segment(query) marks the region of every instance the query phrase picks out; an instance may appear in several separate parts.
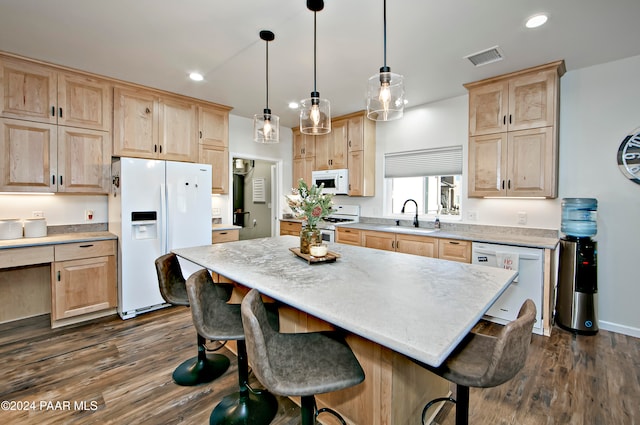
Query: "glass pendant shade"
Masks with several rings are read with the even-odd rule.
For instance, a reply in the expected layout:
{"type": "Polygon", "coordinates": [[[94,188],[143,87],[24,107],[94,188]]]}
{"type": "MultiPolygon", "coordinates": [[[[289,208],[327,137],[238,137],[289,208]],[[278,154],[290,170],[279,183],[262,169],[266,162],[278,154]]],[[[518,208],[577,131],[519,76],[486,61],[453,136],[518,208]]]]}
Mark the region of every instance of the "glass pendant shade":
{"type": "Polygon", "coordinates": [[[270,109],[265,109],[263,113],[254,115],[254,141],[260,143],[279,143],[279,117],[270,113],[270,109]]]}
{"type": "Polygon", "coordinates": [[[312,97],[301,100],[300,105],[300,132],[304,134],[313,135],[317,135],[326,134],[331,132],[331,123],[330,104],[329,100],[320,98],[318,93],[313,93],[312,92],[312,97]],[[318,96],[313,95],[317,94],[318,96]]]}
{"type": "Polygon", "coordinates": [[[392,73],[388,67],[384,67],[380,69],[380,73],[376,74],[369,78],[367,88],[367,117],[372,120],[379,121],[388,121],[403,118],[405,100],[404,79],[402,75],[392,73]]]}
{"type": "Polygon", "coordinates": [[[274,40],[275,36],[271,31],[265,30],[260,32],[260,38],[266,42],[266,106],[262,114],[258,114],[254,115],[254,119],[253,138],[255,142],[268,144],[271,143],[279,143],[279,117],[273,114],[272,115],[268,105],[269,94],[268,86],[269,79],[268,54],[268,43],[274,40]]]}

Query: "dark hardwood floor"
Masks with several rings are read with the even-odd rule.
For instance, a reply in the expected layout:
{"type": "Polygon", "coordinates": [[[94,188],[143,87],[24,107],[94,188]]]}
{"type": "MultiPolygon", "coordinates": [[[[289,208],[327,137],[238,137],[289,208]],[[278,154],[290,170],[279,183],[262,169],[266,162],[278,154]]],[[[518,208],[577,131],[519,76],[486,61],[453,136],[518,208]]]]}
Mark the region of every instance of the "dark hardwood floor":
{"type": "MultiPolygon", "coordinates": [[[[113,317],[70,328],[50,330],[48,315],[0,325],[0,398],[3,402],[0,420],[1,424],[206,424],[212,409],[223,396],[237,390],[236,357],[224,348],[220,351],[231,358],[231,368],[213,383],[192,387],[180,387],[172,382],[171,373],[180,362],[195,355],[195,334],[189,310],[183,307],[174,307],[142,315],[126,321],[113,317]]],[[[470,423],[488,425],[511,424],[640,425],[640,339],[603,331],[592,337],[574,335],[555,328],[550,338],[534,335],[527,365],[515,379],[497,388],[481,390],[471,388],[470,423]]],[[[299,423],[299,410],[289,399],[279,398],[279,412],[273,424],[290,425],[299,423]]],[[[436,424],[453,425],[455,409],[447,408],[436,419],[436,424]]],[[[493,333],[499,326],[480,322],[475,331],[493,333]]]]}

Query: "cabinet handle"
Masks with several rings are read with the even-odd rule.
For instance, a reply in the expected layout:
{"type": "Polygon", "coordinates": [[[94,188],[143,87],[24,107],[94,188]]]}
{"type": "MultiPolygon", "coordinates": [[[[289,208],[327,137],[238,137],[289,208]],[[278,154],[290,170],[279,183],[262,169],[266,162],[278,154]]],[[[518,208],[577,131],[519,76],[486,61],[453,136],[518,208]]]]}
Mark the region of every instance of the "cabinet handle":
{"type": "Polygon", "coordinates": [[[350,141],[349,139],[348,144],[349,149],[352,145],[351,144],[351,140],[350,141]]]}
{"type": "Polygon", "coordinates": [[[458,245],[460,244],[460,242],[454,241],[449,241],[449,244],[458,245]]]}
{"type": "Polygon", "coordinates": [[[145,114],[146,112],[147,114],[151,112],[151,111],[148,106],[145,110],[145,114]]]}
{"type": "Polygon", "coordinates": [[[503,179],[502,182],[501,186],[504,191],[505,188],[505,182],[503,179]]]}
{"type": "Polygon", "coordinates": [[[85,245],[81,245],[78,247],[83,248],[87,248],[95,246],[92,244],[87,244],[85,245]]]}
{"type": "Polygon", "coordinates": [[[391,247],[394,249],[395,249],[395,241],[392,241],[391,247]]]}
{"type": "Polygon", "coordinates": [[[508,181],[508,185],[507,186],[509,190],[511,188],[510,179],[508,181]]]}
{"type": "Polygon", "coordinates": [[[506,125],[506,116],[507,115],[503,116],[503,125],[506,125]]]}
{"type": "Polygon", "coordinates": [[[51,115],[55,117],[55,106],[52,106],[51,109],[51,115]]]}
{"type": "Polygon", "coordinates": [[[57,273],[57,281],[60,282],[61,280],[61,274],[59,270],[57,273]]]}
{"type": "Polygon", "coordinates": [[[199,131],[199,138],[202,139],[203,135],[202,136],[202,131],[199,131]]]}
{"type": "Polygon", "coordinates": [[[159,148],[159,153],[162,153],[162,145],[160,145],[159,148]]]}
{"type": "Polygon", "coordinates": [[[512,114],[510,114],[509,117],[509,124],[512,124],[512,114]]]}
{"type": "Polygon", "coordinates": [[[59,117],[62,118],[63,116],[63,109],[61,108],[59,108],[59,117]]]}
{"type": "Polygon", "coordinates": [[[222,235],[226,235],[228,233],[226,232],[221,232],[218,234],[222,235]]]}
{"type": "Polygon", "coordinates": [[[154,152],[157,152],[157,145],[154,144],[154,152]]]}
{"type": "Polygon", "coordinates": [[[59,177],[59,185],[63,185],[63,177],[61,174],[59,177]]]}
{"type": "Polygon", "coordinates": [[[399,249],[399,241],[396,241],[396,243],[395,248],[398,249],[399,249]]]}
{"type": "Polygon", "coordinates": [[[56,184],[56,180],[55,175],[52,175],[52,185],[55,185],[56,184]]]}

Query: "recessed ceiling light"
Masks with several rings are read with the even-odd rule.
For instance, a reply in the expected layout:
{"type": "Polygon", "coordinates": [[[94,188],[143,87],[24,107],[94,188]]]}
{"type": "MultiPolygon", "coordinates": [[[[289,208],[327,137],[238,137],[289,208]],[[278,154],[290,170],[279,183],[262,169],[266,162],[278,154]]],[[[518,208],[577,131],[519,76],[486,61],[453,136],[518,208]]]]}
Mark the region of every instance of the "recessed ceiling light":
{"type": "Polygon", "coordinates": [[[190,79],[191,79],[194,81],[202,81],[203,79],[203,75],[199,73],[195,72],[191,72],[189,75],[190,79]]]}
{"type": "Polygon", "coordinates": [[[547,22],[548,18],[549,17],[545,14],[537,14],[528,18],[525,24],[527,28],[536,28],[541,26],[547,22]]]}
{"type": "Polygon", "coordinates": [[[289,108],[292,109],[297,109],[299,108],[299,104],[296,102],[290,102],[288,105],[289,108]]]}

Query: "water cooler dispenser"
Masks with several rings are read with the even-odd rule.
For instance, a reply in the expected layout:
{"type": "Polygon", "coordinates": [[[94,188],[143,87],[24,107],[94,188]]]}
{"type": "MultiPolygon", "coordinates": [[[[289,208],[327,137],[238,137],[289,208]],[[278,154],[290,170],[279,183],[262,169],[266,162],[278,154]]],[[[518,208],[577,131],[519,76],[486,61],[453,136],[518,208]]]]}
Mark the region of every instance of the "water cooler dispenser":
{"type": "Polygon", "coordinates": [[[597,242],[591,238],[597,233],[596,219],[597,209],[597,200],[592,198],[564,198],[562,202],[562,214],[561,231],[566,235],[560,239],[560,254],[555,319],[556,323],[563,329],[582,334],[594,334],[598,332],[597,315],[597,242]]]}

